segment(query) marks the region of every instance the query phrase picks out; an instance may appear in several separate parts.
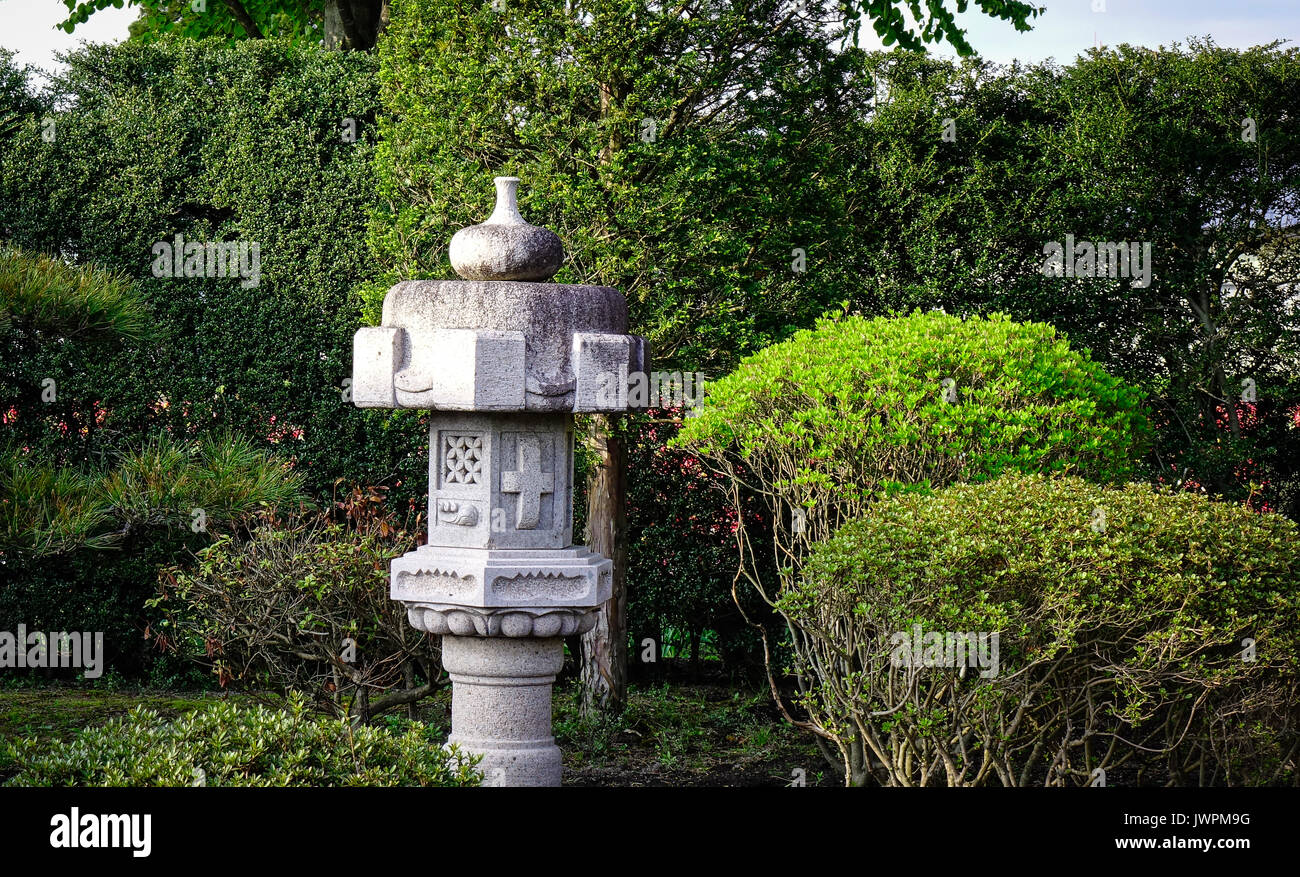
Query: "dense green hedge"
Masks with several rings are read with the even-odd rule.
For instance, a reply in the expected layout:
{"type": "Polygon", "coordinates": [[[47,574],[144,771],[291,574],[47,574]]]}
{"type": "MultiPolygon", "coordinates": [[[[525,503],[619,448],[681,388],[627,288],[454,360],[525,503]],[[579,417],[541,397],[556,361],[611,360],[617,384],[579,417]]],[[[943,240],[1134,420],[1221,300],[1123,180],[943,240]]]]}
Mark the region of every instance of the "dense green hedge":
{"type": "MultiPolygon", "coordinates": [[[[0,399],[5,399],[3,435],[53,466],[93,467],[163,431],[186,439],[221,430],[241,434],[288,459],[315,495],[328,499],[336,480],[390,484],[403,507],[423,489],[425,433],[415,415],[360,411],[346,399],[342,387],[351,372],[351,337],[362,319],[352,288],[374,274],[364,237],[376,190],[372,161],[377,94],[373,57],[298,48],[272,40],[236,44],[167,40],[149,45],[88,46],[70,55],[68,69],[39,94],[14,69],[10,57],[0,59],[0,116],[17,116],[17,123],[0,131],[0,241],[104,268],[132,282],[148,310],[155,337],[94,346],[50,343],[19,348],[20,333],[0,332],[0,399]],[[246,288],[237,277],[154,277],[154,244],[180,234],[188,241],[256,242],[260,248],[260,283],[246,288]],[[57,400],[41,401],[42,380],[57,380],[57,400]]],[[[82,629],[93,620],[112,642],[140,641],[147,620],[139,613],[157,578],[143,573],[140,546],[127,544],[121,554],[72,555],[19,567],[9,560],[0,596],[0,630],[24,621],[31,629],[82,629]]]]}
{"type": "Polygon", "coordinates": [[[401,732],[310,716],[305,700],[292,699],[287,710],[219,704],[168,722],[142,707],[101,727],[83,729],[70,741],[47,742],[32,737],[5,746],[6,761],[18,765],[18,773],[5,784],[11,786],[410,786],[475,786],[482,779],[474,757],[455,749],[445,751],[425,726],[412,722],[401,732]]]}
{"type": "Polygon", "coordinates": [[[168,41],[154,45],[90,46],[72,55],[67,73],[55,79],[46,96],[54,140],[46,142],[41,113],[31,113],[0,155],[0,239],[118,271],[136,281],[163,338],[124,350],[121,357],[87,360],[54,344],[17,364],[7,359],[0,380],[19,406],[15,431],[58,457],[90,456],[162,427],[180,433],[227,427],[289,448],[313,489],[324,490],[340,475],[365,479],[415,473],[404,457],[419,444],[388,437],[380,419],[347,405],[340,388],[351,372],[351,337],[361,319],[351,289],[372,274],[364,236],[376,184],[370,168],[377,96],[370,56],[297,49],[275,41],[239,43],[168,41]],[[234,278],[154,278],[152,246],[178,234],[191,241],[246,241],[260,244],[260,285],[246,289],[234,278]],[[84,437],[55,434],[46,425],[57,409],[40,406],[39,379],[59,378],[60,397],[87,410],[57,410],[61,418],[91,419],[90,404],[99,399],[108,416],[84,437]],[[356,142],[345,140],[345,119],[356,120],[356,142]]]}
{"type": "Polygon", "coordinates": [[[835,741],[858,780],[894,785],[1087,784],[1103,769],[1113,784],[1142,781],[1158,784],[1245,784],[1300,781],[1300,533],[1294,521],[1185,492],[1175,494],[1138,483],[1115,489],[1072,478],[1010,475],[994,481],[889,498],[815,548],[797,583],[779,598],[780,608],[807,639],[799,667],[809,684],[803,701],[817,725],[835,741]],[[981,632],[999,635],[997,663],[979,672],[929,664],[930,634],[981,632]],[[920,656],[907,644],[924,642],[920,656]]]}

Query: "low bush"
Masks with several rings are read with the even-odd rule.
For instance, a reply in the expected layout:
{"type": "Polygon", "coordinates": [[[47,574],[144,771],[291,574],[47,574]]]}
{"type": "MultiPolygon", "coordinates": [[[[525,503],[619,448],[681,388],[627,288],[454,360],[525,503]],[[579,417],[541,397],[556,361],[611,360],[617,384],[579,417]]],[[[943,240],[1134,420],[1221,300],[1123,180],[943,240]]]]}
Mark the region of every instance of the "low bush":
{"type": "Polygon", "coordinates": [[[1009,475],[986,484],[954,486],[930,495],[900,495],[877,503],[861,520],[847,524],[816,550],[778,606],[803,637],[797,668],[807,687],[801,699],[816,730],[837,747],[850,782],[893,785],[1088,784],[1108,773],[1149,783],[1242,785],[1300,781],[1300,528],[1284,517],[1136,484],[1114,489],[1071,478],[1009,475]],[[954,639],[957,633],[977,634],[980,660],[973,660],[954,639]]]}
{"type": "Polygon", "coordinates": [[[310,692],[338,712],[360,716],[363,720],[430,695],[439,688],[440,661],[437,640],[410,627],[403,605],[388,598],[389,561],[415,546],[415,537],[385,517],[342,523],[319,517],[282,521],[267,516],[245,537],[221,535],[195,556],[195,563],[168,567],[161,572],[159,594],[149,602],[166,616],[154,632],[162,649],[184,653],[210,665],[222,685],[237,681],[310,692]]]}
{"type": "MultiPolygon", "coordinates": [[[[1005,472],[1061,472],[1103,482],[1131,478],[1151,434],[1140,392],[1112,377],[1044,323],[1017,323],[1002,315],[964,319],[937,312],[915,313],[905,317],[868,319],[852,316],[830,319],[745,359],[736,371],[710,384],[705,403],[669,444],[695,454],[720,477],[731,507],[754,509],[734,522],[740,573],[769,606],[794,583],[810,549],[887,494],[989,479],[1005,472]]],[[[787,624],[794,650],[805,649],[798,626],[787,624]]]]}
{"type": "Polygon", "coordinates": [[[311,716],[304,699],[294,697],[286,710],[219,704],[167,722],[155,712],[141,708],[97,728],[82,729],[72,740],[52,743],[29,737],[9,745],[8,760],[21,766],[18,773],[5,783],[9,786],[444,786],[477,786],[482,776],[475,768],[478,759],[452,746],[445,751],[422,724],[414,723],[400,733],[341,720],[311,716]]]}

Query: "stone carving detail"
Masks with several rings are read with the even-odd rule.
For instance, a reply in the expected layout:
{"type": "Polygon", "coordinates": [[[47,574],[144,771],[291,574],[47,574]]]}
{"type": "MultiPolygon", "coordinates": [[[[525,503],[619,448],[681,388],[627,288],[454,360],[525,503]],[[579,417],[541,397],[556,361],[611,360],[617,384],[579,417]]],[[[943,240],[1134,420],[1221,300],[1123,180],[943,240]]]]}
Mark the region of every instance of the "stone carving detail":
{"type": "Polygon", "coordinates": [[[479,519],[478,509],[471,504],[450,500],[439,500],[438,505],[440,522],[462,526],[473,526],[477,524],[479,519]]]}
{"type": "Polygon", "coordinates": [[[397,578],[395,584],[402,588],[418,592],[435,593],[449,596],[453,593],[463,592],[473,588],[476,578],[472,575],[460,575],[454,572],[435,569],[422,569],[416,572],[400,571],[396,574],[397,578]]]}
{"type": "Polygon", "coordinates": [[[534,434],[519,434],[516,441],[518,464],[518,470],[502,472],[502,492],[518,494],[516,528],[521,530],[538,528],[542,495],[555,492],[554,473],[543,472],[541,466],[541,447],[538,436],[534,434]]]}
{"type": "Polygon", "coordinates": [[[596,619],[594,609],[561,607],[493,609],[440,604],[408,603],[408,619],[414,628],[436,635],[499,637],[519,638],[524,637],[550,638],[583,633],[592,629],[596,619]]]}
{"type": "Polygon", "coordinates": [[[563,637],[592,630],[610,593],[612,561],[572,543],[573,413],[626,410],[626,399],[608,400],[609,376],[648,371],[643,339],[627,335],[627,303],[616,290],[600,286],[545,284],[563,262],[563,247],[554,233],[526,224],[517,210],[517,178],[497,178],[498,204],[486,223],[456,232],[448,252],[462,279],[397,283],[384,298],[382,326],[360,328],[354,340],[353,401],[360,406],[430,410],[427,454],[429,543],[392,561],[390,596],[404,604],[412,627],[442,638],[442,660],[454,686],[451,741],[478,757],[489,786],[560,786],[563,760],[551,734],[551,687],[565,659],[563,637]]]}
{"type": "Polygon", "coordinates": [[[508,593],[512,598],[530,598],[545,597],[559,599],[578,593],[586,592],[587,579],[583,577],[565,575],[558,573],[533,572],[519,574],[512,577],[500,576],[493,579],[491,587],[496,594],[508,593]]]}
{"type": "Polygon", "coordinates": [[[528,375],[525,382],[525,389],[529,393],[545,397],[560,397],[573,392],[576,387],[576,378],[560,376],[538,378],[528,375]]]}
{"type": "Polygon", "coordinates": [[[474,485],[479,484],[482,471],[482,437],[477,435],[459,434],[445,434],[444,439],[444,483],[474,485]]]}
{"type": "Polygon", "coordinates": [[[563,249],[560,238],[549,230],[526,223],[519,211],[517,201],[518,177],[495,177],[497,200],[493,213],[485,222],[459,230],[452,237],[449,248],[449,257],[455,271],[466,280],[545,281],[554,275],[563,262],[563,249]]]}

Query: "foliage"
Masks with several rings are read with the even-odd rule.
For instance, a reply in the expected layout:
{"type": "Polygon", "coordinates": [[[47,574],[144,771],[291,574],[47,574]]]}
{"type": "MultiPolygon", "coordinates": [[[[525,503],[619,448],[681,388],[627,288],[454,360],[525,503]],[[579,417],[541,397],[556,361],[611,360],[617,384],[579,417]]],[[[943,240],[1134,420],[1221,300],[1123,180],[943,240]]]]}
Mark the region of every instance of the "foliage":
{"type": "MultiPolygon", "coordinates": [[[[192,0],[125,0],[128,6],[140,8],[140,15],[130,26],[131,37],[143,41],[156,40],[167,35],[175,35],[198,39],[215,37],[228,41],[249,38],[285,38],[319,45],[323,37],[326,0],[210,0],[202,0],[197,4],[192,0]]],[[[95,13],[111,6],[121,8],[124,0],[61,0],[71,14],[58,26],[69,33],[95,13]]]]}
{"type": "Polygon", "coordinates": [[[237,523],[265,507],[289,506],[302,500],[300,475],[287,470],[249,440],[238,436],[211,436],[182,443],[162,434],[149,440],[141,450],[118,454],[111,469],[100,472],[54,467],[11,449],[0,457],[0,558],[40,558],[81,548],[101,549],[118,545],[131,536],[157,535],[166,538],[166,531],[200,533],[237,523]]]}
{"type": "MultiPolygon", "coordinates": [[[[947,0],[843,0],[842,6],[855,25],[854,33],[855,43],[863,18],[868,19],[885,46],[897,46],[912,51],[923,51],[927,44],[951,44],[959,55],[966,56],[976,52],[965,37],[966,31],[958,26],[953,10],[948,8],[947,0]]],[[[1036,7],[1021,0],[973,0],[981,12],[995,19],[1010,22],[1018,32],[1031,30],[1030,20],[1045,12],[1045,7],[1036,7]]],[[[957,0],[955,12],[966,13],[970,0],[957,0]]]]}
{"type": "Polygon", "coordinates": [[[222,687],[233,681],[310,692],[332,704],[334,709],[366,719],[397,706],[412,703],[437,691],[440,671],[437,640],[410,628],[403,605],[388,598],[388,562],[416,544],[412,533],[390,529],[386,518],[349,526],[317,518],[282,520],[267,516],[245,537],[222,535],[198,552],[193,565],[174,566],[161,571],[160,593],[148,605],[160,607],[165,617],[154,630],[160,648],[181,651],[211,666],[222,687]],[[414,685],[417,672],[425,681],[414,685]]]}
{"type": "MultiPolygon", "coordinates": [[[[214,0],[211,11],[204,4],[197,9],[193,0],[125,0],[131,6],[140,6],[143,14],[132,26],[132,35],[143,39],[161,33],[177,33],[196,38],[220,36],[228,39],[269,36],[318,38],[322,28],[328,28],[330,3],[325,0],[214,0]]],[[[945,0],[845,0],[841,11],[854,25],[854,41],[865,18],[887,46],[897,43],[905,49],[922,50],[927,43],[949,43],[963,56],[974,52],[945,0]],[[902,9],[906,9],[915,25],[910,24],[902,9]]],[[[1030,30],[1029,21],[1044,10],[1021,0],[974,0],[978,8],[988,16],[1012,23],[1018,32],[1030,30]]],[[[123,0],[62,0],[72,14],[59,26],[69,32],[96,12],[111,5],[121,7],[123,0]]],[[[346,11],[344,18],[380,18],[376,0],[338,0],[336,15],[346,11]]],[[[347,34],[355,48],[373,48],[374,34],[370,33],[367,40],[358,40],[355,33],[347,34]]],[[[968,0],[958,0],[955,12],[965,12],[968,0]]],[[[793,6],[789,15],[799,15],[801,7],[793,6]]],[[[575,9],[585,4],[573,3],[575,9]]]]}
{"type": "MultiPolygon", "coordinates": [[[[758,639],[745,623],[747,618],[767,624],[775,620],[749,588],[739,592],[743,613],[734,599],[736,507],[729,504],[720,478],[691,453],[666,448],[668,440],[680,431],[682,410],[667,409],[622,417],[628,449],[628,580],[633,583],[628,596],[628,629],[632,639],[631,662],[638,664],[644,638],[654,639],[657,657],[662,658],[670,630],[690,646],[691,663],[697,667],[703,641],[710,635],[726,669],[762,662],[758,639]]],[[[758,512],[750,498],[748,515],[754,520],[758,512]]]]}
{"type": "Polygon", "coordinates": [[[821,772],[811,770],[818,756],[808,737],[781,719],[766,688],[683,684],[644,685],[631,682],[625,709],[617,713],[583,711],[581,686],[557,686],[554,698],[554,732],[566,758],[566,786],[622,785],[655,786],[672,785],[789,786],[805,774],[807,785],[820,785],[821,772]]]}
{"type": "MultiPolygon", "coordinates": [[[[733,499],[742,490],[761,497],[782,583],[789,584],[810,543],[824,539],[884,493],[994,477],[1004,472],[1060,471],[1110,481],[1132,475],[1149,432],[1138,392],[1115,379],[1043,324],[1017,323],[999,315],[964,320],[944,314],[916,312],[907,317],[866,319],[854,315],[820,321],[817,327],[745,359],[735,372],[711,383],[706,404],[671,443],[694,452],[724,476],[733,499]]],[[[764,594],[771,580],[763,575],[752,549],[749,522],[741,519],[738,526],[744,572],[764,594]]]]}
{"type": "Polygon", "coordinates": [[[219,704],[171,721],[161,721],[157,713],[141,707],[100,727],[83,729],[72,741],[48,743],[32,737],[12,743],[9,757],[20,766],[19,773],[7,782],[7,786],[475,786],[482,777],[474,766],[478,759],[461,753],[454,745],[447,752],[430,739],[422,725],[414,724],[400,734],[343,720],[311,717],[302,698],[291,699],[286,710],[219,704]]]}
{"type": "MultiPolygon", "coordinates": [[[[193,0],[125,0],[131,6],[140,6],[143,14],[132,26],[132,35],[140,39],[161,33],[177,33],[196,38],[215,36],[238,38],[273,36],[318,36],[324,25],[328,3],[323,0],[214,0],[212,10],[195,8],[193,0]]],[[[886,46],[897,44],[906,49],[922,50],[927,43],[949,43],[963,56],[974,52],[945,0],[845,0],[841,10],[854,24],[855,41],[862,22],[867,19],[886,46]],[[916,25],[909,24],[904,8],[916,25]]],[[[974,0],[978,8],[989,17],[1010,22],[1019,32],[1030,30],[1029,21],[1044,10],[1021,0],[974,0]]],[[[72,14],[59,26],[69,32],[96,12],[111,5],[120,7],[123,0],[62,0],[72,14]]],[[[353,15],[361,18],[368,3],[353,1],[348,4],[353,15]]],[[[958,0],[955,12],[966,12],[967,0],[958,0]]],[[[373,40],[357,47],[371,48],[373,40]]],[[[790,14],[797,15],[800,7],[793,7],[790,14]]]]}
{"type": "MultiPolygon", "coordinates": [[[[800,15],[785,0],[763,0],[742,6],[719,0],[694,4],[690,15],[646,0],[599,0],[558,9],[546,2],[510,2],[501,13],[487,3],[468,6],[447,0],[398,0],[380,51],[383,114],[376,162],[382,205],[374,221],[372,245],[389,279],[448,274],[446,247],[455,230],[486,218],[492,204],[494,174],[521,177],[521,210],[529,221],[557,231],[568,257],[556,281],[615,286],[627,296],[633,330],[650,337],[659,366],[674,362],[699,369],[725,363],[806,325],[859,282],[850,267],[858,246],[852,216],[863,208],[852,185],[870,89],[852,78],[860,52],[834,50],[843,29],[825,0],[807,0],[800,15]],[[795,248],[805,251],[807,271],[792,269],[795,248]]],[[[386,282],[369,288],[369,316],[375,319],[386,282]]]]}
{"type": "Polygon", "coordinates": [[[141,449],[114,454],[106,467],[55,466],[13,448],[0,452],[0,569],[4,572],[0,593],[0,625],[11,630],[21,622],[33,629],[102,631],[108,665],[134,673],[150,667],[164,674],[182,670],[148,653],[144,637],[149,621],[143,610],[159,565],[173,562],[184,547],[198,548],[211,534],[237,528],[244,519],[268,506],[288,507],[301,501],[301,478],[245,439],[226,435],[181,442],[158,434],[141,449]]]}
{"type": "Polygon", "coordinates": [[[45,267],[62,271],[65,289],[93,265],[127,285],[148,315],[149,339],[113,338],[111,346],[66,343],[63,333],[80,325],[68,319],[39,337],[14,319],[14,331],[0,333],[0,433],[19,459],[6,458],[3,476],[29,496],[50,495],[50,501],[5,509],[7,534],[32,550],[58,550],[101,537],[122,550],[110,554],[81,550],[20,564],[8,557],[0,600],[3,619],[82,629],[94,620],[125,669],[137,670],[151,661],[143,635],[154,620],[142,606],[157,584],[157,566],[176,563],[177,540],[197,551],[206,537],[191,532],[191,508],[204,508],[215,527],[240,490],[250,491],[251,504],[295,502],[266,479],[296,482],[317,498],[328,497],[341,476],[351,483],[387,482],[403,506],[413,502],[427,467],[419,452],[427,431],[418,416],[360,412],[347,398],[352,338],[361,311],[349,288],[370,271],[363,238],[374,186],[370,167],[376,94],[373,63],[366,55],[308,51],[271,39],[232,46],[171,39],[148,45],[88,46],[76,52],[39,100],[15,83],[23,81],[6,56],[0,70],[0,93],[22,122],[0,153],[0,237],[26,252],[55,254],[45,267]],[[154,245],[179,235],[189,242],[226,241],[260,245],[260,282],[246,287],[239,278],[153,276],[154,245]],[[250,463],[277,450],[292,472],[250,463]],[[56,381],[57,397],[42,397],[47,378],[56,381]]]}
{"type": "Polygon", "coordinates": [[[1289,426],[1300,402],[1300,312],[1293,306],[1300,265],[1294,222],[1300,211],[1300,132],[1293,109],[1300,100],[1300,50],[1275,44],[1242,51],[1222,48],[1204,39],[1155,51],[1127,45],[1091,51],[1072,65],[1003,66],[973,61],[956,64],[906,53],[873,54],[865,66],[878,87],[862,149],[868,154],[870,207],[860,228],[871,240],[855,305],[871,312],[898,303],[965,314],[1001,311],[1016,319],[1049,322],[1113,373],[1148,390],[1158,425],[1156,475],[1166,482],[1275,508],[1300,520],[1300,432],[1289,426]],[[1115,276],[1052,277],[1042,273],[1046,243],[1064,243],[1068,234],[1078,241],[1150,242],[1150,285],[1115,276]]]}
{"type": "Polygon", "coordinates": [[[34,116],[0,156],[0,239],[80,265],[95,264],[130,279],[150,313],[157,336],[109,358],[78,345],[50,344],[20,351],[9,346],[0,357],[0,392],[16,404],[5,431],[51,463],[79,462],[133,446],[160,430],[185,437],[229,430],[286,451],[311,492],[324,497],[340,475],[355,483],[420,480],[425,465],[412,454],[422,432],[414,416],[395,419],[358,410],[347,400],[343,381],[351,373],[351,339],[361,311],[348,289],[369,272],[363,235],[374,184],[369,167],[376,95],[372,61],[363,54],[303,50],[271,39],[226,47],[214,41],[169,40],[151,45],[88,46],[69,56],[69,68],[50,85],[54,139],[45,141],[34,116]],[[179,236],[190,242],[217,241],[256,243],[260,248],[260,282],[246,287],[238,277],[154,277],[154,245],[179,236]],[[50,376],[58,381],[58,401],[42,402],[40,382],[50,376]],[[66,435],[54,427],[60,422],[88,427],[66,435]]]}
{"type": "Polygon", "coordinates": [[[1083,784],[1129,763],[1163,766],[1171,783],[1244,784],[1300,779],[1297,697],[1300,692],[1300,563],[1297,525],[1283,517],[1136,484],[1114,489],[1072,478],[1009,475],[985,484],[953,486],[931,495],[898,495],[880,502],[815,549],[796,585],[777,604],[806,638],[798,667],[812,682],[801,700],[818,731],[834,741],[852,778],[892,785],[1083,784]],[[917,666],[924,654],[902,661],[895,633],[910,638],[915,624],[926,634],[956,632],[999,633],[996,675],[976,671],[969,660],[948,660],[948,666],[917,666]]]}
{"type": "Polygon", "coordinates": [[[123,278],[91,266],[73,266],[47,256],[27,254],[0,243],[0,330],[12,330],[15,321],[38,340],[43,336],[68,338],[101,335],[143,340],[149,336],[148,310],[123,278]]]}
{"type": "MultiPolygon", "coordinates": [[[[817,327],[745,359],[735,372],[711,383],[705,405],[670,444],[696,454],[720,477],[732,505],[752,495],[760,513],[736,520],[739,572],[770,606],[793,585],[808,551],[883,496],[987,479],[1006,472],[1073,472],[1101,480],[1121,480],[1133,473],[1149,431],[1138,392],[1116,380],[1042,324],[1012,322],[1001,315],[963,320],[946,314],[916,312],[907,317],[867,319],[852,315],[821,321],[817,327]]],[[[787,617],[792,648],[803,655],[810,646],[787,617]]]]}

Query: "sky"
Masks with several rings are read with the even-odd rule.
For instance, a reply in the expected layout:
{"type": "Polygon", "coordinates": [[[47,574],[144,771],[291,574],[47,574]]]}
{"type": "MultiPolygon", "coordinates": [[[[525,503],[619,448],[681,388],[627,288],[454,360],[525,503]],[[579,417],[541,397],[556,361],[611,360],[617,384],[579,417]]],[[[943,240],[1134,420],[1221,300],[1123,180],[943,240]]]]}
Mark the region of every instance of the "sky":
{"type": "Polygon", "coordinates": [[[27,64],[48,70],[59,68],[54,55],[77,47],[82,41],[118,43],[127,37],[129,24],[138,16],[138,10],[127,7],[124,1],[122,9],[110,7],[94,14],[72,34],[55,29],[55,25],[70,14],[63,0],[0,0],[0,47],[15,51],[19,65],[27,64]]]}
{"type": "MultiPolygon", "coordinates": [[[[1011,25],[987,17],[973,9],[957,18],[968,31],[968,39],[982,55],[994,61],[1041,61],[1051,57],[1065,64],[1095,44],[1116,45],[1125,42],[1155,48],[1195,36],[1212,35],[1218,45],[1231,48],[1247,48],[1281,38],[1300,43],[1300,0],[1036,0],[1035,5],[1047,7],[1029,33],[1017,33],[1011,25]]],[[[75,48],[82,40],[116,42],[126,38],[129,24],[138,12],[125,4],[121,9],[111,7],[96,13],[71,35],[54,29],[54,25],[68,15],[64,0],[0,0],[0,46],[17,52],[19,62],[50,70],[58,66],[54,53],[75,48]]],[[[863,47],[880,46],[869,29],[863,33],[863,47]]],[[[939,49],[936,54],[952,54],[939,49]]]]}

